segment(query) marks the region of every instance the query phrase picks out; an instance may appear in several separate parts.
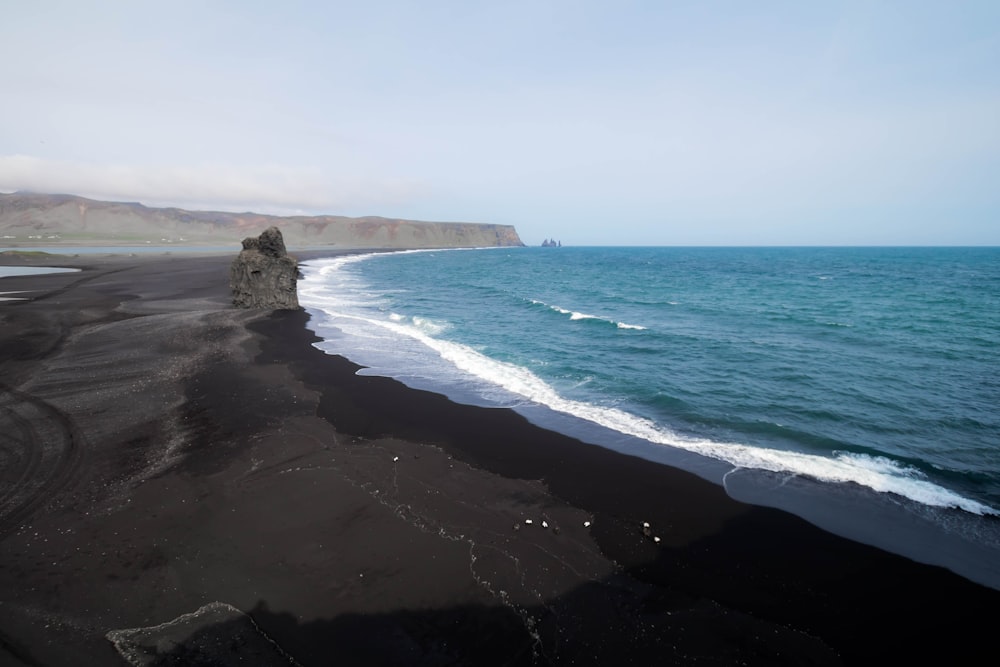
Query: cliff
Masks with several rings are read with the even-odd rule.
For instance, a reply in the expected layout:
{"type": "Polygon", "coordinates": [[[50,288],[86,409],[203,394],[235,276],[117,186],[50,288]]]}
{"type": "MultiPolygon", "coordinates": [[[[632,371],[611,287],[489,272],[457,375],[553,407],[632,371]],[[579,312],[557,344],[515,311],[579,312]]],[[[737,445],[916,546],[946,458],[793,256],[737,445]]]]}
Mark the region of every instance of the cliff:
{"type": "Polygon", "coordinates": [[[234,238],[257,236],[270,227],[280,228],[288,245],[380,249],[523,246],[514,226],[458,222],[430,222],[378,217],[312,216],[273,216],[249,212],[239,213],[147,207],[139,203],[106,202],[70,195],[16,193],[0,195],[0,246],[31,246],[57,243],[111,245],[146,244],[210,245],[231,243],[234,238]]]}

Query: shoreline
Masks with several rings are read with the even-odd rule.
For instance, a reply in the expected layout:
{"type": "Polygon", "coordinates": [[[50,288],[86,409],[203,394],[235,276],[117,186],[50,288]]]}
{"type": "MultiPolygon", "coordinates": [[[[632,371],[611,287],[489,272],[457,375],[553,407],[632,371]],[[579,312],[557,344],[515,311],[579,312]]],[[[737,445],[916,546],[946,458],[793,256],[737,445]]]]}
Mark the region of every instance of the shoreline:
{"type": "MultiPolygon", "coordinates": [[[[836,664],[972,657],[991,647],[991,618],[976,612],[1000,601],[1000,593],[945,571],[832,535],[784,511],[739,503],[706,479],[542,429],[511,410],[462,405],[383,377],[356,375],[357,365],[317,349],[304,311],[264,313],[229,309],[227,271],[232,257],[172,257],[71,260],[84,272],[9,279],[11,291],[42,286],[34,301],[1,304],[5,416],[19,435],[4,442],[5,460],[22,462],[26,473],[7,483],[18,492],[0,508],[0,656],[15,664],[124,664],[104,636],[111,630],[155,626],[219,601],[249,614],[257,628],[301,664],[421,664],[447,660],[491,664],[596,664],[609,661],[836,664]],[[642,533],[645,520],[661,542],[642,533]],[[44,477],[41,464],[51,462],[55,473],[44,477]]],[[[199,628],[208,634],[224,632],[232,619],[199,628]]]]}
{"type": "MultiPolygon", "coordinates": [[[[340,332],[340,306],[328,312],[325,304],[346,289],[349,303],[362,300],[349,281],[342,287],[331,287],[325,278],[326,262],[304,262],[303,301],[312,317],[307,326],[321,336],[331,336],[331,342],[320,341],[317,347],[346,357],[367,368],[362,373],[395,378],[410,387],[444,394],[454,402],[489,407],[508,406],[538,426],[650,462],[686,470],[724,488],[729,497],[752,504],[783,509],[830,532],[925,563],[942,566],[976,582],[1000,590],[1000,517],[984,500],[914,474],[903,483],[903,475],[871,474],[870,461],[843,465],[836,451],[826,458],[807,447],[787,450],[780,444],[757,441],[750,451],[734,454],[727,450],[747,450],[738,436],[733,440],[665,423],[663,432],[629,413],[610,414],[603,402],[574,402],[556,394],[538,378],[530,378],[531,390],[516,389],[505,399],[506,373],[517,374],[521,369],[480,359],[472,347],[459,353],[464,358],[438,366],[436,342],[421,353],[409,352],[410,338],[400,338],[404,354],[392,352],[397,343],[390,338],[374,344],[367,331],[354,334],[340,332]],[[542,403],[523,400],[524,395],[543,395],[542,403]]],[[[380,318],[378,311],[347,305],[347,313],[373,323],[380,318]]]]}

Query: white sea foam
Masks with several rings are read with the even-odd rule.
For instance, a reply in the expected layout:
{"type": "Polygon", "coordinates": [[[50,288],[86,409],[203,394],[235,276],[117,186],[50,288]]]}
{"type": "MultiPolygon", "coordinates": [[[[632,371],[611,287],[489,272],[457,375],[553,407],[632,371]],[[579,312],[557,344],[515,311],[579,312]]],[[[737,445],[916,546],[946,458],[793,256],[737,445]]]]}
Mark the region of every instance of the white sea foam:
{"type": "Polygon", "coordinates": [[[617,326],[618,329],[646,330],[647,327],[640,325],[630,324],[610,318],[566,309],[556,305],[549,304],[539,300],[532,299],[531,302],[535,304],[544,306],[554,311],[564,315],[569,315],[571,321],[588,320],[596,320],[617,326]]]}
{"type": "MultiPolygon", "coordinates": [[[[1000,514],[992,508],[930,482],[918,471],[886,458],[842,452],[824,456],[693,437],[678,434],[650,420],[620,409],[566,398],[528,369],[493,359],[467,346],[436,337],[432,328],[418,324],[415,320],[394,314],[374,316],[373,309],[357,310],[352,296],[340,292],[343,288],[368,289],[340,270],[351,263],[363,260],[366,255],[305,264],[305,280],[300,281],[300,301],[308,307],[320,309],[336,322],[333,326],[350,335],[371,338],[387,335],[384,347],[394,351],[399,340],[415,341],[460,372],[466,385],[471,378],[482,398],[511,406],[527,401],[652,443],[681,449],[724,461],[736,467],[799,475],[830,483],[854,483],[878,492],[895,494],[929,506],[959,508],[975,514],[1000,514]]],[[[542,304],[564,314],[575,312],[546,304],[542,304]]]]}
{"type": "Polygon", "coordinates": [[[450,328],[450,324],[446,322],[431,319],[415,316],[411,318],[413,325],[423,332],[431,336],[438,335],[445,332],[450,328]]]}

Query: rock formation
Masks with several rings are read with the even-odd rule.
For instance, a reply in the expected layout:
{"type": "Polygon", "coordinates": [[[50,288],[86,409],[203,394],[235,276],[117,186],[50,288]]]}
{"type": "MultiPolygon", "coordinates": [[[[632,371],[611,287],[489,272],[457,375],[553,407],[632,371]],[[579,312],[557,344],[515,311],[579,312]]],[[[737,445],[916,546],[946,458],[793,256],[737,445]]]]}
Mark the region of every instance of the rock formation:
{"type": "Polygon", "coordinates": [[[278,309],[299,309],[296,285],[298,274],[297,259],[287,254],[281,231],[272,226],[261,233],[259,237],[248,237],[242,241],[243,249],[230,266],[230,283],[234,306],[245,308],[278,309]]]}

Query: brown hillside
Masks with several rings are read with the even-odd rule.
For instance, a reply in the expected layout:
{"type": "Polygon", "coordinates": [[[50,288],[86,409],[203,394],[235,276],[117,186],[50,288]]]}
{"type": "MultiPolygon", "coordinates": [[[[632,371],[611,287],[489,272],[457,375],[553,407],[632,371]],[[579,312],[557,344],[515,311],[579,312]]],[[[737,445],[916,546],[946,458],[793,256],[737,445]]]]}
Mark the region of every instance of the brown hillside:
{"type": "Polygon", "coordinates": [[[232,243],[248,236],[256,236],[271,226],[278,226],[290,246],[334,246],[350,248],[422,248],[523,246],[514,226],[457,222],[431,222],[374,217],[314,216],[274,216],[248,212],[190,211],[177,208],[155,208],[132,202],[107,202],[60,194],[13,193],[0,195],[0,246],[29,246],[53,244],[97,244],[104,245],[159,244],[197,245],[232,243]]]}

